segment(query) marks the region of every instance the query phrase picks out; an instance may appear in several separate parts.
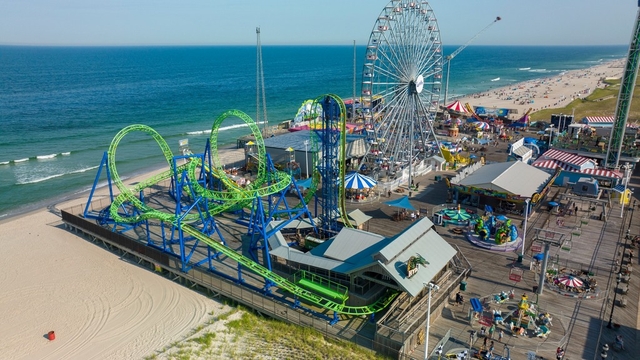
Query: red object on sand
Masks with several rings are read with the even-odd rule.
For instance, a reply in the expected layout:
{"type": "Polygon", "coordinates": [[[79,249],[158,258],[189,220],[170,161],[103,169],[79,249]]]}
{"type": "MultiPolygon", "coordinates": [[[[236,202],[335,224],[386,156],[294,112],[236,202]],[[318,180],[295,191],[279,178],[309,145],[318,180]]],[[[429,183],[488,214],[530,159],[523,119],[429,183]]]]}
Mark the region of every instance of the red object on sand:
{"type": "Polygon", "coordinates": [[[53,331],[49,331],[47,335],[49,341],[51,341],[55,340],[55,332],[53,331]]]}

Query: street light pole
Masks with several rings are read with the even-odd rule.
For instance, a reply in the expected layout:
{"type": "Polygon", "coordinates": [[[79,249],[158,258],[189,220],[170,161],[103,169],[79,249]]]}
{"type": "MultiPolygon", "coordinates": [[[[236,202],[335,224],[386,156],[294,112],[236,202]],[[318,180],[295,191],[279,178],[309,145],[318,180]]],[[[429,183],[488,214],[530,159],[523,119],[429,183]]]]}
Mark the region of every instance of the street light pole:
{"type": "Polygon", "coordinates": [[[431,294],[432,290],[436,291],[440,288],[438,286],[432,283],[425,283],[424,285],[428,287],[428,293],[427,316],[425,334],[425,341],[424,360],[428,360],[429,356],[428,352],[429,348],[429,341],[430,321],[431,299],[431,294]]]}
{"type": "MultiPolygon", "coordinates": [[[[307,178],[311,177],[309,176],[308,159],[308,148],[309,140],[304,140],[305,150],[305,162],[306,174],[307,178]]],[[[355,100],[353,101],[355,102],[355,100]]],[[[355,107],[355,103],[354,104],[355,107]]]]}
{"type": "Polygon", "coordinates": [[[530,199],[526,199],[525,202],[525,206],[524,221],[523,225],[522,244],[520,258],[520,263],[524,257],[526,240],[527,224],[529,213],[529,209],[530,199]]]}
{"type": "Polygon", "coordinates": [[[612,318],[615,306],[616,299],[618,291],[618,288],[621,281],[622,277],[621,273],[618,273],[616,279],[616,285],[614,293],[613,301],[609,319],[608,323],[607,328],[611,329],[613,327],[612,322],[612,318]]]}

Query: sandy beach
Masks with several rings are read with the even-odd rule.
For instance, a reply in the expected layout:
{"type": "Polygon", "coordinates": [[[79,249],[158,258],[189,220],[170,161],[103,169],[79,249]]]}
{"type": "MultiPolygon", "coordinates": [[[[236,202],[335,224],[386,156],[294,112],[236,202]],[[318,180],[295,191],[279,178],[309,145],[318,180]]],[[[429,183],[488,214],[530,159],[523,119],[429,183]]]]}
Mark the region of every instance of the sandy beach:
{"type": "MultiPolygon", "coordinates": [[[[3,316],[0,332],[0,352],[2,359],[138,359],[153,355],[154,351],[162,349],[189,336],[195,327],[208,322],[213,314],[219,314],[230,309],[216,301],[184,287],[103,249],[65,229],[56,210],[84,203],[87,199],[79,199],[3,221],[0,225],[0,242],[3,246],[3,259],[0,274],[0,310],[3,316]],[[49,331],[55,331],[56,339],[50,342],[46,336],[49,331]]],[[[105,192],[106,188],[98,192],[97,197],[105,192]]],[[[141,178],[132,178],[130,184],[141,178]]]]}
{"type": "MultiPolygon", "coordinates": [[[[3,246],[3,260],[0,264],[0,310],[3,315],[0,331],[0,353],[3,359],[131,359],[144,358],[187,338],[197,326],[208,325],[212,314],[226,311],[224,305],[115,255],[66,230],[56,210],[86,202],[85,197],[4,220],[0,224],[0,242],[3,246]],[[55,331],[56,340],[50,342],[45,335],[50,331],[55,331]]],[[[586,95],[602,84],[600,78],[621,76],[624,60],[618,60],[587,69],[572,71],[549,78],[525,82],[462,98],[463,103],[468,102],[474,106],[496,107],[517,109],[520,117],[529,107],[535,110],[563,106],[576,97],[586,95]],[[534,103],[521,103],[530,100],[534,103]]],[[[130,185],[149,175],[129,179],[130,185]]],[[[106,189],[102,189],[96,196],[104,195],[106,189]]]]}
{"type": "Polygon", "coordinates": [[[463,103],[468,103],[474,106],[483,106],[489,108],[497,108],[518,109],[517,115],[511,116],[517,120],[530,108],[533,112],[544,109],[564,107],[576,98],[587,96],[597,88],[601,88],[605,85],[601,80],[607,78],[619,78],[623,75],[625,59],[618,59],[585,69],[568,71],[551,77],[518,83],[463,97],[457,100],[463,103]]]}

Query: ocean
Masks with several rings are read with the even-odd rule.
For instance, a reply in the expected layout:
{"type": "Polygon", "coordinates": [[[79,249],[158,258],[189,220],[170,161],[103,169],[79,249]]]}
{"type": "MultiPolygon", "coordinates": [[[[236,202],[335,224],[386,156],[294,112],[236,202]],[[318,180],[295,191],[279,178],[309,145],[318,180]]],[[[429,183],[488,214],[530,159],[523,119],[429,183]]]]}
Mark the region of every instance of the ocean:
{"type": "MultiPolygon", "coordinates": [[[[57,200],[85,192],[92,187],[100,162],[112,139],[120,129],[131,124],[144,124],[153,128],[165,138],[177,155],[180,139],[188,139],[193,152],[202,152],[214,119],[227,110],[238,109],[256,118],[256,48],[252,46],[174,47],[34,47],[0,46],[0,218],[50,204],[57,200]]],[[[549,77],[564,71],[584,68],[627,56],[627,46],[563,47],[515,46],[469,46],[451,61],[449,98],[537,78],[549,77]]],[[[353,46],[262,46],[262,52],[268,121],[270,125],[293,118],[303,101],[331,92],[345,98],[353,96],[353,46]]],[[[126,137],[118,148],[117,158],[119,175],[126,177],[160,167],[165,161],[155,142],[146,136],[134,134],[126,137]]],[[[230,118],[223,125],[222,146],[234,144],[237,138],[249,131],[230,118]]],[[[365,46],[356,46],[356,95],[359,93],[365,46]]],[[[451,54],[457,46],[444,46],[443,54],[451,54]]]]}

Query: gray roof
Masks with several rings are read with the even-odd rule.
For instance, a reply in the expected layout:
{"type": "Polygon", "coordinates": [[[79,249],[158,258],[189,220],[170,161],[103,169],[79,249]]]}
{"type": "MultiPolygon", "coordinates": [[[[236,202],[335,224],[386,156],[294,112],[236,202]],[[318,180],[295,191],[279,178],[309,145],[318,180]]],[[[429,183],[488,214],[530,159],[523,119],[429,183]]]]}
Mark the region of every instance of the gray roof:
{"type": "Polygon", "coordinates": [[[371,247],[377,245],[380,241],[385,239],[384,236],[352,228],[343,228],[335,238],[331,242],[323,255],[328,258],[350,263],[357,263],[358,256],[354,255],[366,254],[370,254],[371,247]]]}
{"type": "MultiPolygon", "coordinates": [[[[317,147],[321,146],[322,142],[315,132],[309,130],[298,131],[285,133],[263,139],[266,148],[270,148],[283,150],[290,147],[297,151],[305,152],[305,147],[304,142],[311,139],[311,136],[315,137],[316,141],[317,147]]],[[[348,135],[346,137],[346,153],[348,158],[361,157],[366,154],[366,144],[363,136],[356,135],[348,135]]],[[[312,152],[313,143],[310,141],[307,147],[307,152],[312,152]]]]}
{"type": "Polygon", "coordinates": [[[450,245],[432,228],[433,224],[428,218],[423,218],[399,235],[378,253],[374,256],[391,277],[412,296],[418,295],[426,283],[430,282],[447,264],[458,252],[450,245]],[[407,277],[407,262],[411,256],[420,256],[427,261],[427,266],[420,265],[417,273],[410,278],[407,277]]]}
{"type": "Polygon", "coordinates": [[[512,152],[512,153],[521,157],[523,157],[530,153],[532,153],[532,150],[529,148],[525,146],[520,146],[518,147],[513,149],[512,152]]]}
{"type": "MultiPolygon", "coordinates": [[[[352,211],[348,213],[348,216],[350,220],[351,225],[354,226],[358,226],[365,223],[371,219],[373,218],[360,210],[356,209],[352,211]]],[[[338,219],[339,222],[342,222],[342,219],[338,219]]]]}
{"type": "Polygon", "coordinates": [[[433,229],[433,224],[427,217],[417,221],[398,235],[390,238],[356,229],[344,228],[335,238],[328,240],[306,253],[286,246],[279,232],[268,241],[271,246],[270,253],[276,256],[285,258],[291,261],[345,274],[353,273],[361,269],[378,264],[380,274],[385,274],[391,278],[402,288],[412,296],[418,295],[425,283],[431,281],[447,264],[455,255],[457,251],[450,245],[433,229]],[[420,265],[418,272],[412,278],[407,278],[406,263],[411,256],[421,256],[428,262],[426,266],[420,265]]]}
{"type": "Polygon", "coordinates": [[[529,197],[533,194],[542,190],[552,175],[533,166],[524,163],[520,161],[511,161],[513,162],[496,163],[483,166],[453,185],[470,186],[497,191],[525,197],[529,197]]]}
{"type": "MultiPolygon", "coordinates": [[[[320,141],[315,133],[313,133],[308,130],[303,130],[299,131],[285,133],[270,137],[264,138],[265,147],[269,148],[286,149],[292,147],[296,151],[305,151],[304,140],[310,140],[310,136],[315,136],[319,144],[320,141]]],[[[311,152],[312,148],[311,140],[307,146],[307,151],[311,152]]]]}
{"type": "Polygon", "coordinates": [[[447,161],[443,158],[439,156],[435,155],[433,156],[432,156],[428,158],[427,157],[427,161],[429,159],[433,159],[438,162],[441,163],[443,163],[447,161]]]}

